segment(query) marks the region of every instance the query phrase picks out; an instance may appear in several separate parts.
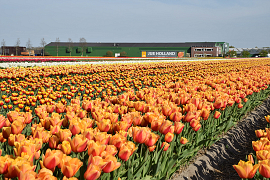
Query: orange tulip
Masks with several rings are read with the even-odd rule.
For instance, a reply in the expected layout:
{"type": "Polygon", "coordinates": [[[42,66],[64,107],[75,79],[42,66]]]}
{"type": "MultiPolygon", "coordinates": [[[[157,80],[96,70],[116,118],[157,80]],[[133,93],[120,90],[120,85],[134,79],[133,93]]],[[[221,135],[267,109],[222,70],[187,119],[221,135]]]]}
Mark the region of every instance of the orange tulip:
{"type": "Polygon", "coordinates": [[[53,136],[49,138],[49,147],[53,149],[57,149],[55,148],[57,147],[59,142],[59,138],[55,135],[53,135],[53,136]]]}
{"type": "Polygon", "coordinates": [[[83,101],[82,102],[82,108],[88,112],[91,112],[91,110],[93,106],[93,102],[91,101],[85,100],[83,101]]]}
{"type": "Polygon", "coordinates": [[[252,144],[254,151],[264,150],[264,148],[266,145],[270,145],[270,141],[266,140],[260,140],[256,141],[252,141],[252,144]]]}
{"type": "Polygon", "coordinates": [[[107,134],[106,132],[97,132],[94,137],[94,139],[96,142],[100,142],[102,144],[107,145],[109,143],[111,136],[111,134],[107,134]]]}
{"type": "Polygon", "coordinates": [[[54,171],[55,167],[59,164],[62,159],[63,156],[63,152],[59,150],[53,150],[47,149],[46,154],[45,152],[45,157],[43,154],[42,161],[40,161],[41,167],[46,167],[46,168],[51,170],[54,171]]]}
{"type": "Polygon", "coordinates": [[[255,130],[255,133],[258,138],[264,137],[265,131],[260,129],[259,130],[255,130]]]}
{"type": "Polygon", "coordinates": [[[207,120],[210,114],[210,110],[205,108],[202,109],[201,117],[205,120],[207,120]]]}
{"type": "Polygon", "coordinates": [[[73,158],[69,159],[65,159],[61,160],[63,161],[61,165],[61,170],[64,176],[67,176],[65,177],[69,178],[75,175],[80,168],[83,164],[78,158],[73,158]]]}
{"type": "Polygon", "coordinates": [[[268,116],[265,116],[266,121],[269,123],[270,123],[270,119],[269,121],[270,117],[270,115],[266,115],[268,116]]]}
{"type": "Polygon", "coordinates": [[[233,165],[234,168],[237,172],[240,178],[246,178],[250,179],[253,178],[257,170],[260,166],[261,165],[257,164],[253,166],[252,163],[253,162],[247,161],[247,162],[240,160],[238,164],[239,165],[233,165]]]}
{"type": "Polygon", "coordinates": [[[162,149],[164,147],[163,151],[167,151],[170,145],[171,144],[166,143],[168,142],[163,142],[161,146],[162,149]]]}
{"type": "Polygon", "coordinates": [[[100,131],[104,132],[108,132],[112,127],[111,121],[108,119],[104,119],[99,122],[96,122],[97,125],[100,131]]]}
{"type": "Polygon", "coordinates": [[[60,102],[61,103],[57,103],[56,105],[56,109],[55,109],[57,113],[63,113],[64,112],[66,108],[65,105],[60,102]]]}
{"type": "Polygon", "coordinates": [[[25,117],[24,123],[28,124],[32,122],[32,117],[33,119],[32,114],[31,112],[25,112],[23,115],[24,119],[25,117]]]}
{"type": "Polygon", "coordinates": [[[33,171],[27,171],[27,173],[26,173],[22,171],[20,171],[18,178],[19,176],[19,180],[36,180],[36,173],[33,171]]]}
{"type": "Polygon", "coordinates": [[[47,108],[46,109],[48,113],[53,113],[55,109],[55,105],[47,105],[47,108]]]}
{"type": "Polygon", "coordinates": [[[218,111],[216,111],[214,115],[214,118],[217,119],[220,117],[221,113],[218,111]]]}
{"type": "Polygon", "coordinates": [[[184,118],[185,123],[186,122],[190,122],[191,120],[196,118],[196,114],[195,116],[196,111],[188,111],[184,118]]]}
{"type": "Polygon", "coordinates": [[[22,122],[18,120],[15,120],[11,125],[11,130],[12,134],[21,134],[21,133],[26,125],[22,122]]]}
{"type": "Polygon", "coordinates": [[[168,120],[164,120],[159,129],[159,132],[165,135],[166,134],[169,132],[174,133],[174,127],[172,122],[168,120]]]}
{"type": "Polygon", "coordinates": [[[270,162],[268,158],[267,160],[265,160],[259,161],[259,164],[257,164],[259,167],[259,172],[262,176],[266,178],[270,178],[270,162]]]}
{"type": "Polygon", "coordinates": [[[8,143],[10,146],[14,146],[15,141],[16,142],[20,142],[25,140],[25,135],[21,134],[16,135],[12,134],[11,133],[8,139],[8,143]]]}
{"type": "Polygon", "coordinates": [[[174,133],[179,134],[181,133],[184,127],[184,124],[180,122],[176,122],[174,123],[175,129],[174,133]]]}
{"type": "Polygon", "coordinates": [[[84,174],[84,178],[87,180],[95,180],[99,178],[101,173],[101,171],[100,167],[96,166],[97,165],[90,164],[85,173],[84,174]]]}
{"type": "Polygon", "coordinates": [[[106,145],[104,145],[98,142],[96,142],[92,140],[89,141],[88,150],[88,155],[91,156],[89,155],[96,156],[100,156],[103,151],[105,151],[106,147],[106,145]]]}
{"type": "Polygon", "coordinates": [[[175,122],[180,122],[183,117],[182,113],[178,112],[175,112],[170,115],[170,120],[174,121],[175,122]]]}
{"type": "Polygon", "coordinates": [[[1,130],[3,126],[4,127],[6,119],[3,115],[0,115],[0,128],[1,130]]]}
{"type": "Polygon", "coordinates": [[[30,173],[30,172],[35,170],[35,166],[32,166],[30,162],[27,159],[20,157],[15,158],[17,159],[11,160],[10,164],[8,168],[8,172],[5,175],[6,178],[13,178],[18,177],[20,176],[20,172],[22,172],[26,174],[30,173]]]}
{"type": "Polygon", "coordinates": [[[57,134],[61,128],[61,127],[57,125],[55,126],[50,125],[50,130],[52,135],[57,135],[57,134]]]}
{"type": "Polygon", "coordinates": [[[181,136],[180,143],[182,144],[186,144],[188,141],[186,138],[182,137],[181,136]]]}
{"type": "Polygon", "coordinates": [[[156,142],[157,142],[160,137],[160,136],[156,134],[151,132],[148,137],[146,141],[145,140],[145,145],[149,147],[152,146],[154,146],[156,142]]]}
{"type": "Polygon", "coordinates": [[[201,127],[201,124],[200,123],[198,124],[194,127],[192,129],[197,132],[201,127]]]}
{"type": "Polygon", "coordinates": [[[169,143],[173,140],[174,136],[174,134],[170,132],[168,132],[165,136],[165,141],[169,143]]]}
{"type": "Polygon", "coordinates": [[[57,178],[53,176],[53,172],[50,170],[46,168],[42,168],[41,170],[40,168],[38,175],[37,173],[37,178],[42,180],[45,179],[43,180],[48,179],[53,180],[57,180],[57,178]]]}
{"type": "Polygon", "coordinates": [[[252,162],[252,164],[254,164],[254,160],[252,154],[249,154],[248,157],[248,161],[252,162]]]}
{"type": "Polygon", "coordinates": [[[149,151],[149,152],[153,152],[155,150],[156,146],[150,146],[152,147],[148,147],[149,151]]]}
{"type": "Polygon", "coordinates": [[[8,168],[9,164],[8,156],[0,156],[0,174],[6,174],[8,172],[8,168]]]}
{"type": "Polygon", "coordinates": [[[116,147],[113,145],[106,145],[106,148],[104,152],[106,152],[103,154],[115,156],[116,155],[118,151],[116,147]]]}
{"type": "Polygon", "coordinates": [[[113,156],[109,155],[111,156],[107,156],[104,160],[104,162],[108,162],[107,163],[103,168],[102,171],[106,173],[109,173],[115,170],[121,166],[121,163],[119,162],[117,162],[117,158],[113,156]]]}
{"type": "Polygon", "coordinates": [[[267,150],[259,150],[261,151],[256,151],[256,156],[258,160],[263,160],[270,159],[270,152],[267,150]]]}
{"type": "Polygon", "coordinates": [[[110,138],[109,144],[112,145],[113,145],[119,149],[127,140],[128,139],[120,134],[116,134],[114,135],[110,138]]]}
{"type": "Polygon", "coordinates": [[[19,116],[19,112],[15,111],[10,111],[7,113],[7,117],[10,122],[12,122],[16,120],[19,116]]]}
{"type": "Polygon", "coordinates": [[[70,130],[68,129],[60,129],[58,133],[57,134],[58,138],[59,136],[60,142],[62,142],[66,140],[67,142],[68,138],[69,138],[73,135],[72,134],[70,130]]]}
{"type": "Polygon", "coordinates": [[[127,143],[123,144],[120,148],[118,155],[118,157],[124,161],[127,161],[137,148],[134,143],[133,143],[129,141],[127,143]]]}
{"type": "Polygon", "coordinates": [[[75,136],[71,141],[71,138],[68,138],[68,140],[70,143],[72,151],[76,153],[79,152],[81,152],[86,151],[87,147],[88,139],[82,135],[75,135],[75,136]]]}
{"type": "Polygon", "coordinates": [[[69,142],[67,141],[63,141],[61,145],[60,143],[57,148],[61,150],[64,154],[69,155],[71,152],[71,146],[69,142]]]}
{"type": "Polygon", "coordinates": [[[142,143],[141,144],[145,142],[148,138],[148,137],[151,132],[152,131],[148,128],[144,127],[132,127],[132,136],[134,141],[138,143],[142,143]]]}

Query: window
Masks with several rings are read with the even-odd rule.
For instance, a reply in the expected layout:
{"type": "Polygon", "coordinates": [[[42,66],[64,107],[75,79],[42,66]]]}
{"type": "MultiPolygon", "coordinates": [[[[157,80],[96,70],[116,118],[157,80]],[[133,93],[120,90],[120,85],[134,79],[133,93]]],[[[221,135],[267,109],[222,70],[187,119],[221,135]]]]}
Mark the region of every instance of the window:
{"type": "Polygon", "coordinates": [[[205,49],[201,48],[195,48],[195,51],[203,51],[205,49]]]}
{"type": "Polygon", "coordinates": [[[205,48],[205,51],[213,51],[213,48],[205,48]]]}
{"type": "Polygon", "coordinates": [[[212,54],[206,54],[206,57],[212,57],[212,54]]]}
{"type": "Polygon", "coordinates": [[[195,54],[194,57],[204,57],[204,55],[202,54],[195,54]]]}

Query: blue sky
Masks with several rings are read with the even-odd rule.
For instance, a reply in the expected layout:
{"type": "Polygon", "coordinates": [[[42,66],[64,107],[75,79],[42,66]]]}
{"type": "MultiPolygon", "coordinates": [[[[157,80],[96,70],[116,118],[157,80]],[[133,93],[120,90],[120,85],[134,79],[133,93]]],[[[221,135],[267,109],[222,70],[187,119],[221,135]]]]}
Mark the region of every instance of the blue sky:
{"type": "Polygon", "coordinates": [[[54,41],[58,36],[61,42],[67,42],[69,37],[74,42],[78,42],[81,37],[85,38],[87,42],[203,42],[224,41],[236,47],[270,47],[270,37],[269,33],[270,29],[270,1],[268,0],[170,0],[98,0],[52,0],[40,1],[28,0],[24,1],[20,0],[0,0],[0,41],[5,40],[6,45],[12,46],[16,44],[17,38],[20,38],[21,46],[26,46],[26,42],[30,39],[33,47],[41,46],[41,39],[44,38],[47,43],[54,41]]]}

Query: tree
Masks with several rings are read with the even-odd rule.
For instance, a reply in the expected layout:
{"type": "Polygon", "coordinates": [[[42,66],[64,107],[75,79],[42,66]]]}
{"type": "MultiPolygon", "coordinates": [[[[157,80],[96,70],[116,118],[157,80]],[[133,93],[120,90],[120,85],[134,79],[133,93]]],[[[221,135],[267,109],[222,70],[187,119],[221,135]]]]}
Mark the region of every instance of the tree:
{"type": "Polygon", "coordinates": [[[237,52],[233,50],[234,51],[229,51],[227,54],[231,57],[236,57],[237,56],[237,52]]]}
{"type": "Polygon", "coordinates": [[[266,50],[261,50],[260,55],[260,57],[267,57],[268,55],[268,51],[266,50]]]}
{"type": "Polygon", "coordinates": [[[113,52],[111,51],[107,51],[105,57],[113,57],[113,52]]]}
{"type": "Polygon", "coordinates": [[[128,54],[124,51],[122,52],[120,52],[120,57],[126,57],[127,55],[128,54]]]}
{"type": "Polygon", "coordinates": [[[57,54],[58,57],[58,49],[60,40],[58,36],[56,39],[57,54]]]}
{"type": "Polygon", "coordinates": [[[1,43],[2,47],[2,52],[3,50],[2,55],[5,55],[5,40],[3,39],[1,43]]]}
{"type": "Polygon", "coordinates": [[[68,43],[69,49],[68,50],[70,54],[71,57],[71,55],[73,43],[72,39],[70,38],[68,39],[68,43]]]}
{"type": "Polygon", "coordinates": [[[43,49],[43,57],[45,53],[45,47],[46,43],[44,38],[42,38],[41,41],[41,43],[40,43],[43,49]]]}
{"type": "Polygon", "coordinates": [[[245,50],[241,53],[243,57],[249,57],[250,56],[250,52],[249,51],[245,51],[245,50]]]}
{"type": "Polygon", "coordinates": [[[15,47],[16,45],[16,56],[18,56],[18,48],[20,44],[20,39],[18,37],[17,39],[15,47]]]}
{"type": "Polygon", "coordinates": [[[84,48],[86,45],[86,39],[84,38],[80,38],[80,44],[82,48],[82,55],[83,57],[84,48]]]}
{"type": "Polygon", "coordinates": [[[29,53],[29,57],[30,56],[30,52],[32,48],[32,44],[31,43],[30,38],[29,38],[26,44],[26,47],[29,53]]]}
{"type": "Polygon", "coordinates": [[[236,48],[233,46],[229,46],[229,48],[236,48]]]}

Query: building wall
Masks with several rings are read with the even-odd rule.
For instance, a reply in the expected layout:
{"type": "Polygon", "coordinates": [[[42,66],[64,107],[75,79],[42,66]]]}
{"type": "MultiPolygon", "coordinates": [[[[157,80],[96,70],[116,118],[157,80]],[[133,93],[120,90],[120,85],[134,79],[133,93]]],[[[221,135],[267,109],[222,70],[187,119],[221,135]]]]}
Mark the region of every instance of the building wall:
{"type": "MultiPolygon", "coordinates": [[[[16,56],[16,47],[12,46],[5,46],[3,47],[2,45],[1,50],[1,55],[12,55],[16,56]]],[[[21,55],[21,51],[22,52],[26,51],[26,47],[17,47],[17,55],[21,55]]]]}
{"type": "Polygon", "coordinates": [[[220,49],[222,48],[218,47],[191,47],[191,57],[218,57],[221,52],[220,52],[221,50],[220,49]]]}
{"type": "MultiPolygon", "coordinates": [[[[142,57],[142,51],[171,51],[184,52],[185,55],[190,52],[190,47],[84,47],[83,56],[88,56],[101,57],[105,56],[107,51],[111,51],[115,54],[116,53],[120,53],[124,51],[126,52],[128,57],[142,57]],[[90,50],[91,52],[87,51],[90,50]]],[[[71,52],[68,52],[69,47],[67,46],[58,46],[58,56],[81,56],[83,52],[79,51],[83,48],[77,46],[75,47],[71,47],[71,52]]],[[[56,56],[57,56],[57,47],[55,46],[45,46],[45,55],[56,56]]]]}

